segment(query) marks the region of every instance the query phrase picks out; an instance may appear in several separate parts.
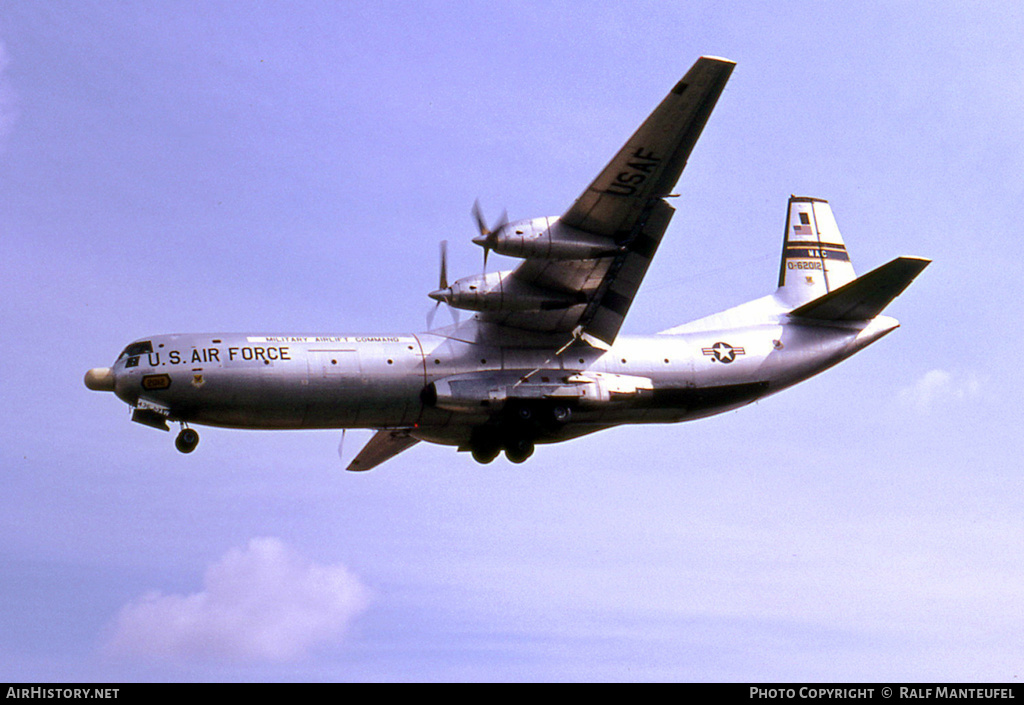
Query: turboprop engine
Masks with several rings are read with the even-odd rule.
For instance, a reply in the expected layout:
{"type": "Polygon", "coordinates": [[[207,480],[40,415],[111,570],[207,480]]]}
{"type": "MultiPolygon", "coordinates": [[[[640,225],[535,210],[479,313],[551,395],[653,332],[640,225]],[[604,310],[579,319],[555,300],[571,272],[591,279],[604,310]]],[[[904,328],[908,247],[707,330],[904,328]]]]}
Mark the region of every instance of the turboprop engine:
{"type": "Polygon", "coordinates": [[[429,293],[432,299],[460,309],[476,311],[538,311],[564,309],[576,304],[586,303],[586,298],[580,291],[562,294],[529,286],[511,277],[512,272],[506,271],[476,275],[460,279],[448,286],[429,293]]]}
{"type": "Polygon", "coordinates": [[[613,254],[619,249],[615,242],[607,238],[582,231],[560,223],[558,217],[541,217],[504,224],[492,231],[482,229],[481,236],[472,239],[475,244],[503,255],[521,258],[572,259],[589,259],[613,254]]]}

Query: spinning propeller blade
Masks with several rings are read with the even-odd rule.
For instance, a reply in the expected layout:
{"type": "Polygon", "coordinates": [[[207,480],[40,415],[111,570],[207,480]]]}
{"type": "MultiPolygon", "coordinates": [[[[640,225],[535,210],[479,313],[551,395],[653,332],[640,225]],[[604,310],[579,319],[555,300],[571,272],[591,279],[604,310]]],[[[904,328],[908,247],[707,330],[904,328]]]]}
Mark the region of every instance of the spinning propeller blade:
{"type": "Polygon", "coordinates": [[[480,233],[479,237],[473,239],[473,242],[481,246],[484,251],[484,271],[486,271],[487,261],[489,253],[496,243],[498,234],[508,223],[507,211],[504,211],[501,217],[494,227],[488,228],[478,201],[476,199],[472,209],[472,213],[478,229],[480,233]]]}
{"type": "Polygon", "coordinates": [[[439,289],[447,289],[449,286],[447,280],[447,240],[442,240],[440,243],[440,268],[439,289]]]}
{"type": "MultiPolygon", "coordinates": [[[[447,276],[447,240],[440,241],[440,262],[439,287],[437,291],[433,292],[430,296],[436,299],[437,303],[428,311],[427,318],[427,326],[428,330],[433,329],[433,323],[436,312],[440,305],[446,302],[442,295],[449,287],[447,276]]],[[[454,322],[458,325],[459,317],[454,308],[449,306],[454,322]]]]}

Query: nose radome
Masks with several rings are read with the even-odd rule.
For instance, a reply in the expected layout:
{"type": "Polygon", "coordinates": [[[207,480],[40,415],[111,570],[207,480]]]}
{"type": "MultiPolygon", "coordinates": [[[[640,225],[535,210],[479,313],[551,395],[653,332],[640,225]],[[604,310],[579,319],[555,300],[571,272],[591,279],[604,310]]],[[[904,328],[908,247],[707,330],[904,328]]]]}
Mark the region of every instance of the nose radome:
{"type": "Polygon", "coordinates": [[[111,368],[107,367],[91,368],[85,375],[84,381],[87,388],[96,391],[114,391],[114,377],[111,368]]]}

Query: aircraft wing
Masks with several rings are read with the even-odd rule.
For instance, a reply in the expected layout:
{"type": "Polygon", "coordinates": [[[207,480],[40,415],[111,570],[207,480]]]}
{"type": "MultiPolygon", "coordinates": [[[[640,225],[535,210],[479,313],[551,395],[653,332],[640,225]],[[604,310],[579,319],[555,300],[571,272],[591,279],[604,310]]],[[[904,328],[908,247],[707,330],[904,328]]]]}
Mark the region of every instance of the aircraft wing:
{"type": "Polygon", "coordinates": [[[409,429],[384,429],[378,431],[362,449],[347,467],[347,471],[363,471],[370,470],[394,456],[411,447],[420,441],[410,435],[409,429]]]}
{"type": "Polygon", "coordinates": [[[688,158],[733,70],[735,63],[724,59],[702,56],[678,83],[598,176],[562,217],[561,222],[584,231],[622,239],[631,234],[652,202],[669,194],[680,177],[688,158]]]}
{"type": "Polygon", "coordinates": [[[570,303],[531,311],[509,309],[484,313],[480,320],[504,326],[544,333],[585,333],[612,344],[675,210],[663,199],[671,193],[705,124],[736,64],[729,60],[702,56],[663,100],[551,230],[552,239],[606,240],[608,248],[600,255],[583,258],[549,257],[529,257],[503,280],[503,290],[513,297],[519,291],[550,294],[552,299],[570,303]]]}

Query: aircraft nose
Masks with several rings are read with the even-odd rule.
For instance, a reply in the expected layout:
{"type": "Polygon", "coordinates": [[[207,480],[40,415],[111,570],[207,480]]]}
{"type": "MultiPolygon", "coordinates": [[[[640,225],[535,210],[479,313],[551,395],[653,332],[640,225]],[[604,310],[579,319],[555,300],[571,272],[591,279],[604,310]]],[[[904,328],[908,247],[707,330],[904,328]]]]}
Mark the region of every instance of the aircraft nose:
{"type": "Polygon", "coordinates": [[[114,378],[113,371],[108,367],[88,369],[84,379],[85,385],[88,389],[96,391],[114,391],[114,378]]]}

